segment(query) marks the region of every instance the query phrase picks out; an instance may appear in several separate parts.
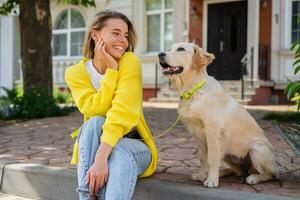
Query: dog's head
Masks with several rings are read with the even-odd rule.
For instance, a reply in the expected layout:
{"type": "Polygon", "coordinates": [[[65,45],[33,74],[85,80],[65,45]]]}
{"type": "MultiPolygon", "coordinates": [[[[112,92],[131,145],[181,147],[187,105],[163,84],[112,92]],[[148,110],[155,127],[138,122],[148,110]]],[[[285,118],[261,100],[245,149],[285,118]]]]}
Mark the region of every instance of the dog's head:
{"type": "Polygon", "coordinates": [[[160,52],[158,55],[159,61],[162,68],[163,74],[166,76],[180,76],[193,70],[199,71],[206,70],[206,66],[212,62],[215,57],[213,54],[205,52],[199,47],[196,45],[192,43],[176,43],[178,44],[173,44],[170,50],[166,52],[160,52]]]}

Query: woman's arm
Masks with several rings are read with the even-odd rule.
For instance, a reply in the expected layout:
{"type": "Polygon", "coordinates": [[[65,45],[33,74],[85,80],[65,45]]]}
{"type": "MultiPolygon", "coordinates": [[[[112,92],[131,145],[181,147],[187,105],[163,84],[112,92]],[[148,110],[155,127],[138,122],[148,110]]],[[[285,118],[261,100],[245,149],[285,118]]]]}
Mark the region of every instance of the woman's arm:
{"type": "Polygon", "coordinates": [[[86,180],[89,185],[89,191],[93,194],[97,194],[107,181],[108,179],[108,172],[109,174],[108,165],[108,159],[110,155],[113,148],[109,145],[101,142],[100,146],[97,151],[93,165],[88,169],[86,180]]]}
{"type": "MultiPolygon", "coordinates": [[[[111,106],[112,99],[117,85],[118,77],[118,71],[109,68],[107,69],[104,77],[100,81],[101,86],[99,90],[95,90],[91,83],[89,78],[84,78],[80,72],[80,71],[74,69],[71,67],[66,70],[65,75],[65,80],[67,84],[71,91],[71,93],[77,107],[81,113],[89,117],[96,116],[105,116],[105,114],[111,106]]],[[[73,66],[76,67],[78,66],[73,66]]]]}
{"type": "Polygon", "coordinates": [[[140,118],[142,105],[142,83],[141,68],[141,64],[138,58],[134,54],[129,52],[125,56],[119,63],[119,79],[115,93],[115,94],[112,100],[112,107],[108,111],[106,115],[106,119],[102,128],[103,130],[101,138],[101,141],[114,147],[119,140],[134,127],[138,124],[140,118]]]}

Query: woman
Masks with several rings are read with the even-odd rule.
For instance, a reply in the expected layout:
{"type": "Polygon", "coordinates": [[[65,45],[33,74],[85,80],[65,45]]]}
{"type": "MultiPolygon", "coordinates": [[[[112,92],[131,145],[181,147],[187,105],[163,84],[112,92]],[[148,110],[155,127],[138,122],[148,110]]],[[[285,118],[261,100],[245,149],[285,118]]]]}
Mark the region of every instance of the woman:
{"type": "Polygon", "coordinates": [[[157,162],[157,151],[152,136],[143,116],[141,66],[139,59],[132,53],[136,42],[135,32],[131,22],[121,12],[105,11],[97,14],[87,33],[83,50],[85,57],[77,64],[68,68],[65,73],[65,79],[78,109],[84,116],[84,124],[70,136],[77,138],[74,148],[72,163],[78,163],[77,169],[78,177],[78,190],[80,199],[99,199],[114,200],[131,199],[138,178],[150,176],[154,172],[157,162]]]}

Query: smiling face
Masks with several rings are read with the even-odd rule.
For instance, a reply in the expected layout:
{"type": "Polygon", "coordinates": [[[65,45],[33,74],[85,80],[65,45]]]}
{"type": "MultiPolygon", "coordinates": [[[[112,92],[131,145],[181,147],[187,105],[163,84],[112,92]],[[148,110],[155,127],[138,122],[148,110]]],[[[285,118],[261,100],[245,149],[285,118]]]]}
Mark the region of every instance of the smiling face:
{"type": "Polygon", "coordinates": [[[171,51],[164,52],[160,52],[158,55],[159,61],[162,68],[162,73],[166,76],[174,77],[183,75],[193,70],[199,70],[197,71],[204,69],[206,70],[206,66],[211,63],[214,58],[214,55],[209,53],[204,52],[201,48],[192,43],[176,43],[178,44],[173,44],[171,49],[169,50],[171,51]]]}
{"type": "Polygon", "coordinates": [[[97,42],[101,38],[104,42],[106,47],[106,51],[113,57],[116,59],[120,59],[125,51],[128,47],[128,27],[126,23],[123,21],[124,20],[111,18],[112,19],[108,19],[105,23],[106,24],[100,31],[94,30],[92,30],[92,37],[95,42],[97,42]]]}

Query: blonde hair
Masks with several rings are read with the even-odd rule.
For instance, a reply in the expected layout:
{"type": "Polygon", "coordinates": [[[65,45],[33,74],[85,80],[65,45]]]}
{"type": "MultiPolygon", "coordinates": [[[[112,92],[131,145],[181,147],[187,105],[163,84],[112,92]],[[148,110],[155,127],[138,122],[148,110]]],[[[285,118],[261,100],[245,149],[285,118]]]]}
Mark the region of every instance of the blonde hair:
{"type": "Polygon", "coordinates": [[[128,28],[128,48],[124,51],[134,51],[134,48],[137,40],[135,31],[133,26],[130,20],[123,14],[119,12],[106,10],[107,11],[103,11],[96,14],[94,19],[86,33],[85,39],[83,47],[83,52],[84,56],[88,58],[92,58],[94,57],[94,53],[95,43],[91,36],[91,31],[94,30],[99,31],[104,27],[106,26],[106,23],[108,19],[120,19],[124,21],[127,24],[128,28]]]}

